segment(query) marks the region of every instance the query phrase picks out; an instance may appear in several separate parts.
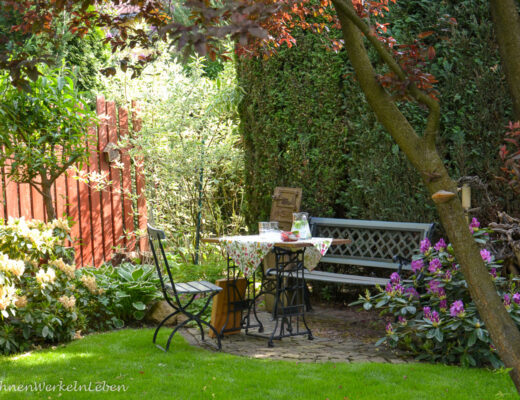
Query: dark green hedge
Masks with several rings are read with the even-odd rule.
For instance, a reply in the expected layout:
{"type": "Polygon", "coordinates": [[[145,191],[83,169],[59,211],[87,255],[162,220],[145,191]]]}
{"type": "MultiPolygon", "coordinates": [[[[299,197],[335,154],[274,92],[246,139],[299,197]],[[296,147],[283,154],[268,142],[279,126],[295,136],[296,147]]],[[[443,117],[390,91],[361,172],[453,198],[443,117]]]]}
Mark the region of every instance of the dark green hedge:
{"type": "Polygon", "coordinates": [[[249,222],[265,219],[269,212],[273,190],[277,186],[294,186],[303,188],[304,208],[314,214],[331,215],[335,213],[336,193],[344,191],[347,187],[345,165],[348,159],[346,125],[347,121],[343,108],[344,98],[342,80],[343,57],[324,51],[319,37],[304,35],[299,38],[297,50],[284,51],[266,63],[250,60],[239,63],[239,82],[247,92],[240,107],[242,133],[246,150],[246,178],[249,222]]]}
{"type": "MultiPolygon", "coordinates": [[[[238,67],[239,83],[246,93],[240,108],[241,127],[246,153],[247,214],[250,225],[267,217],[271,202],[270,197],[275,186],[301,186],[304,190],[302,208],[315,215],[354,218],[408,221],[429,221],[437,219],[434,209],[419,178],[389,136],[377,122],[355,80],[345,52],[334,54],[325,50],[320,36],[299,31],[297,47],[282,50],[267,62],[258,60],[240,60],[238,67]]],[[[441,1],[417,0],[400,0],[392,10],[392,33],[399,41],[408,42],[420,32],[432,29],[446,29],[447,40],[432,39],[437,55],[429,69],[437,77],[442,109],[442,130],[439,147],[453,176],[477,175],[490,184],[490,189],[500,208],[517,209],[494,179],[499,172],[498,150],[511,107],[495,41],[486,0],[441,1]],[[455,28],[442,21],[446,13],[456,18],[459,24],[455,28]]],[[[412,104],[400,104],[406,115],[419,126],[424,122],[425,112],[412,104]]],[[[483,197],[476,192],[477,202],[483,197]]]]}

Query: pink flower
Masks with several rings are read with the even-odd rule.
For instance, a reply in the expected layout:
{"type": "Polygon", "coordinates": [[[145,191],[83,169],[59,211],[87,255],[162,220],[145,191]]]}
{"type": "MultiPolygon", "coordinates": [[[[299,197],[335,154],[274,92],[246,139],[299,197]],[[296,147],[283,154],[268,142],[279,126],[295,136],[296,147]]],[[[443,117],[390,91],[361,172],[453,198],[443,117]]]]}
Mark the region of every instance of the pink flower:
{"type": "Polygon", "coordinates": [[[513,298],[514,303],[518,304],[519,306],[520,304],[520,293],[515,293],[512,298],[513,298]]]}
{"type": "Polygon", "coordinates": [[[434,245],[435,250],[439,251],[443,251],[447,246],[443,238],[442,238],[434,245]]]}
{"type": "Polygon", "coordinates": [[[417,259],[419,260],[413,260],[411,263],[411,267],[412,271],[416,274],[420,271],[421,271],[424,266],[424,263],[422,259],[417,259]]]}
{"type": "Polygon", "coordinates": [[[431,308],[429,307],[423,307],[423,312],[424,318],[429,319],[431,318],[431,308]]]}
{"type": "Polygon", "coordinates": [[[398,283],[396,284],[388,283],[385,288],[386,293],[390,295],[390,296],[397,295],[395,294],[400,295],[403,293],[404,289],[404,287],[398,283]]]}
{"type": "Polygon", "coordinates": [[[434,324],[438,324],[440,321],[439,313],[438,312],[434,310],[433,312],[427,314],[427,316],[425,313],[425,318],[429,320],[434,324]]]}
{"type": "Polygon", "coordinates": [[[464,316],[465,312],[464,305],[462,301],[463,300],[455,300],[450,307],[450,315],[453,317],[460,317],[464,316]]]}
{"type": "Polygon", "coordinates": [[[441,300],[439,306],[441,310],[446,311],[447,307],[447,301],[448,300],[445,299],[441,300]]]}
{"type": "Polygon", "coordinates": [[[491,268],[489,274],[490,272],[490,274],[493,278],[494,279],[498,278],[497,277],[497,272],[496,268],[491,268]]]}
{"type": "Polygon", "coordinates": [[[509,294],[504,294],[504,304],[506,308],[510,308],[509,307],[511,304],[511,298],[509,294]]]}
{"type": "Polygon", "coordinates": [[[409,295],[410,300],[412,300],[410,299],[414,297],[417,298],[421,297],[419,295],[419,294],[416,289],[412,287],[409,287],[405,289],[405,294],[409,295]]]}
{"type": "Polygon", "coordinates": [[[431,247],[431,243],[428,238],[426,238],[420,242],[420,250],[422,253],[426,253],[431,247]]]}
{"type": "Polygon", "coordinates": [[[476,219],[478,218],[473,218],[469,226],[470,232],[473,233],[480,227],[480,222],[476,219]]]}
{"type": "Polygon", "coordinates": [[[445,291],[443,287],[440,286],[440,282],[435,280],[432,280],[428,285],[427,292],[436,295],[441,299],[446,297],[445,291]]]}
{"type": "Polygon", "coordinates": [[[483,260],[487,262],[491,262],[491,257],[492,259],[491,253],[486,249],[482,249],[481,251],[480,249],[480,254],[483,260]]]}
{"type": "Polygon", "coordinates": [[[392,324],[389,322],[388,322],[385,329],[387,334],[388,335],[392,335],[394,332],[392,324]]]}
{"type": "Polygon", "coordinates": [[[405,317],[401,316],[399,316],[398,319],[399,324],[403,325],[403,326],[407,324],[407,321],[405,317]]]}
{"type": "Polygon", "coordinates": [[[451,281],[452,277],[451,270],[447,270],[444,276],[444,280],[448,282],[451,281]]]}
{"type": "Polygon", "coordinates": [[[437,271],[441,269],[442,265],[441,261],[437,258],[435,258],[431,260],[429,264],[428,271],[431,273],[436,273],[437,271]]]}
{"type": "Polygon", "coordinates": [[[395,272],[390,275],[390,281],[393,285],[395,284],[399,284],[400,282],[400,277],[398,273],[396,272],[395,272]]]}

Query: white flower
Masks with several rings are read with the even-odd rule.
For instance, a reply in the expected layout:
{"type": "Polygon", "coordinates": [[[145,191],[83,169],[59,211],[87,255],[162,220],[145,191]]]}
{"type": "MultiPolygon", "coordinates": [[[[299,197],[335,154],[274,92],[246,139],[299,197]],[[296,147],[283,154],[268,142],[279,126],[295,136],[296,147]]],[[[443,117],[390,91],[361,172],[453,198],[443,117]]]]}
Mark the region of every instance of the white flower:
{"type": "Polygon", "coordinates": [[[14,303],[15,299],[15,289],[14,285],[7,286],[5,285],[0,285],[0,310],[4,310],[12,304],[14,303]]]}
{"type": "Polygon", "coordinates": [[[18,260],[11,260],[6,254],[0,253],[0,270],[14,275],[20,277],[24,273],[25,269],[25,265],[24,261],[18,260]]]}
{"type": "Polygon", "coordinates": [[[42,288],[45,288],[48,284],[53,284],[56,278],[55,270],[49,267],[46,272],[43,268],[38,271],[36,275],[36,279],[42,288]]]}

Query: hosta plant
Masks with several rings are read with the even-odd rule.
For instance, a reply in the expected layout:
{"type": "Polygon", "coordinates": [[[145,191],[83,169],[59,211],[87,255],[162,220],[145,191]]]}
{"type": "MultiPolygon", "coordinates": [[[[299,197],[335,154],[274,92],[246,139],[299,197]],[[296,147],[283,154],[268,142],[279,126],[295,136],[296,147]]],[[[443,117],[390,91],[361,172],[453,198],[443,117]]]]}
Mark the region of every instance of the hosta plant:
{"type": "MultiPolygon", "coordinates": [[[[398,346],[416,355],[417,359],[469,366],[491,365],[497,369],[502,366],[486,328],[480,317],[468,291],[467,284],[456,260],[452,246],[441,239],[434,245],[426,238],[422,242],[418,253],[411,262],[411,275],[404,278],[396,273],[392,273],[390,282],[384,288],[378,287],[378,293],[372,296],[369,291],[354,304],[362,304],[366,310],[375,308],[394,315],[395,321],[386,325],[386,336],[379,340],[378,344],[385,342],[394,347],[398,346]]],[[[517,280],[507,280],[501,273],[501,265],[485,247],[489,239],[489,229],[481,229],[478,221],[474,218],[469,227],[475,239],[483,247],[480,252],[506,308],[514,321],[520,328],[520,296],[517,280]]]]}

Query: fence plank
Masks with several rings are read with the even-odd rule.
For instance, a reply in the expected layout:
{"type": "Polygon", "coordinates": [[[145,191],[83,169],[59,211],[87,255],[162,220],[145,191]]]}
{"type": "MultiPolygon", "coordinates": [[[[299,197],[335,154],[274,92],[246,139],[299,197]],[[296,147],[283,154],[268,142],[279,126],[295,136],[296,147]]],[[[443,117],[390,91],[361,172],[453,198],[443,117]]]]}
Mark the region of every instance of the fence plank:
{"type": "MultiPolygon", "coordinates": [[[[113,243],[116,248],[122,248],[123,244],[123,208],[121,192],[121,171],[118,165],[120,165],[120,159],[117,163],[115,162],[110,163],[110,170],[112,185],[111,189],[113,234],[113,243]]],[[[108,140],[116,146],[118,142],[118,119],[117,119],[115,102],[109,101],[107,102],[108,126],[108,140]]]]}
{"type": "MultiPolygon", "coordinates": [[[[89,185],[82,180],[78,181],[78,203],[81,209],[79,218],[79,222],[81,227],[81,235],[78,244],[81,248],[83,253],[83,265],[101,265],[103,258],[103,247],[101,233],[101,224],[99,215],[100,203],[100,197],[99,193],[91,189],[89,185]]],[[[90,127],[88,133],[91,141],[89,143],[90,154],[88,162],[81,171],[88,173],[92,171],[97,171],[97,131],[95,127],[90,127]]]]}
{"type": "MultiPolygon", "coordinates": [[[[137,201],[138,223],[138,227],[141,232],[142,233],[146,232],[147,226],[147,209],[145,195],[145,183],[143,163],[144,161],[142,157],[136,157],[135,166],[136,191],[137,201]]],[[[142,126],[142,122],[139,117],[139,107],[136,101],[132,101],[132,116],[134,133],[140,131],[142,126]]],[[[146,235],[142,235],[139,239],[139,247],[140,251],[144,251],[148,249],[148,241],[146,235]]]]}
{"type": "MultiPolygon", "coordinates": [[[[82,217],[81,215],[86,206],[81,206],[79,194],[79,181],[73,178],[75,172],[70,167],[66,174],[67,187],[67,215],[74,221],[71,231],[72,244],[75,250],[75,262],[76,266],[83,266],[92,262],[87,262],[85,258],[84,243],[82,243],[82,217]]],[[[88,197],[86,205],[88,208],[88,197]]]]}
{"type": "MultiPolygon", "coordinates": [[[[133,251],[135,248],[135,239],[133,235],[134,231],[134,224],[132,198],[131,162],[129,153],[127,148],[121,149],[121,160],[123,164],[122,183],[123,208],[124,216],[123,220],[125,237],[124,238],[124,245],[128,251],[133,251]]],[[[128,111],[123,108],[118,109],[119,121],[119,135],[121,140],[127,138],[129,130],[128,129],[128,111]]]]}
{"type": "MultiPolygon", "coordinates": [[[[96,266],[100,266],[105,259],[105,230],[103,222],[103,218],[102,199],[103,199],[102,192],[92,189],[90,190],[91,208],[91,224],[90,222],[93,246],[94,264],[96,266]]],[[[101,172],[99,168],[99,138],[101,129],[106,129],[106,124],[101,119],[96,138],[91,148],[89,171],[101,172]],[[104,123],[105,128],[102,127],[104,123]]],[[[98,96],[96,108],[98,116],[103,117],[105,114],[105,101],[103,96],[98,96]]]]}
{"type": "MultiPolygon", "coordinates": [[[[6,196],[7,217],[11,217],[16,218],[20,217],[19,211],[18,194],[18,184],[8,179],[6,181],[6,196]]],[[[11,164],[10,160],[6,160],[6,167],[4,170],[7,175],[11,164]]]]}
{"type": "Polygon", "coordinates": [[[62,218],[67,212],[66,207],[67,201],[66,194],[67,190],[66,185],[66,176],[63,174],[57,178],[54,185],[55,186],[56,206],[55,213],[56,211],[56,218],[62,218]]]}
{"type": "MultiPolygon", "coordinates": [[[[113,232],[111,188],[109,187],[101,191],[101,202],[102,222],[104,245],[104,253],[105,261],[110,260],[114,245],[113,232]]],[[[110,180],[110,167],[104,156],[103,151],[108,143],[108,127],[106,109],[106,104],[103,97],[103,107],[99,107],[104,110],[104,117],[100,115],[101,119],[98,131],[98,148],[100,172],[110,180]]]]}
{"type": "MultiPolygon", "coordinates": [[[[5,220],[7,219],[6,212],[5,201],[4,196],[5,192],[4,190],[5,184],[3,167],[1,167],[0,170],[0,218],[5,220]]],[[[0,146],[0,150],[4,150],[1,148],[0,146]]]]}
{"type": "Polygon", "coordinates": [[[19,198],[20,212],[20,216],[24,216],[27,220],[32,218],[31,195],[31,189],[30,184],[24,183],[18,185],[19,189],[19,198]]]}
{"type": "Polygon", "coordinates": [[[45,207],[43,197],[34,187],[31,187],[32,206],[33,214],[32,213],[33,218],[38,220],[45,221],[45,207]]]}

